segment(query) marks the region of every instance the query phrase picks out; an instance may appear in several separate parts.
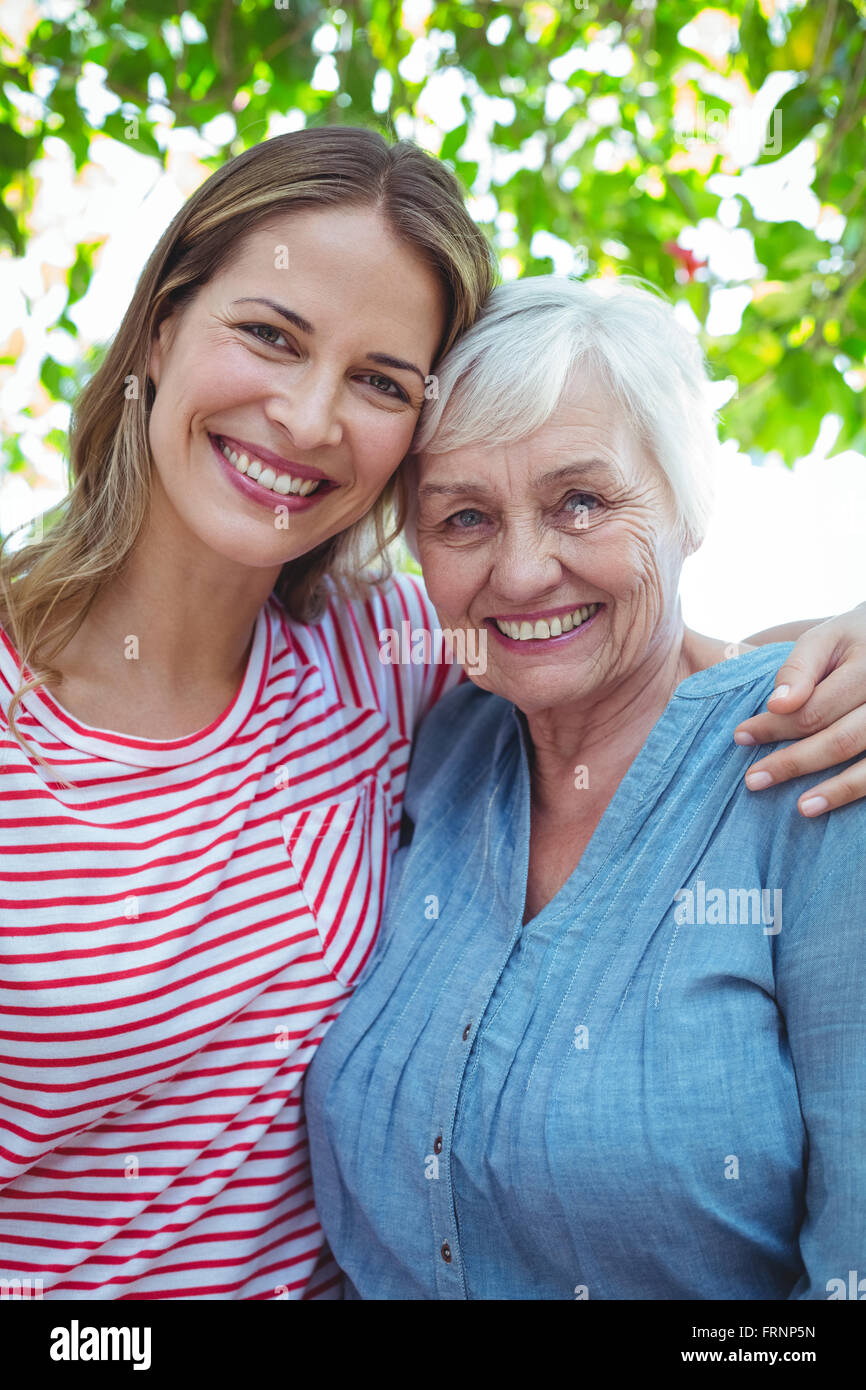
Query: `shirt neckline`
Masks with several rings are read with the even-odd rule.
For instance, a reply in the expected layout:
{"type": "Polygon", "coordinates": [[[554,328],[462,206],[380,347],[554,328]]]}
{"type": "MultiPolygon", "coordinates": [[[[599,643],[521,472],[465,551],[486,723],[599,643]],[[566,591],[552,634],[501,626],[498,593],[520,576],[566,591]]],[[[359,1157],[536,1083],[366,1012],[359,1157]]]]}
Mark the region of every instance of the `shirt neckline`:
{"type": "MultiPolygon", "coordinates": [[[[531,781],[528,731],[515,705],[510,705],[511,720],[517,733],[519,794],[519,838],[512,860],[512,889],[514,900],[520,902],[519,933],[534,931],[540,923],[554,922],[571,908],[602,865],[640,803],[653,794],[668,761],[667,754],[671,745],[684,739],[689,725],[702,717],[699,708],[691,701],[714,700],[720,693],[753,684],[777,670],[780,664],[779,648],[790,651],[794,643],[768,645],[693,673],[680,682],[615,790],[579,860],[560,890],[526,923],[521,920],[528,885],[531,781]]],[[[757,750],[743,749],[746,754],[757,750]]]]}
{"type": "Polygon", "coordinates": [[[64,746],[99,758],[132,766],[162,768],[181,766],[197,761],[217,751],[235,737],[260,699],[268,676],[274,645],[277,615],[270,612],[270,599],[261,609],[256,620],[251,647],[243,679],[233,699],[223,712],[205,728],[182,737],[168,740],[142,738],[88,725],[75,718],[43,687],[26,692],[21,703],[42,729],[52,735],[64,746]]]}

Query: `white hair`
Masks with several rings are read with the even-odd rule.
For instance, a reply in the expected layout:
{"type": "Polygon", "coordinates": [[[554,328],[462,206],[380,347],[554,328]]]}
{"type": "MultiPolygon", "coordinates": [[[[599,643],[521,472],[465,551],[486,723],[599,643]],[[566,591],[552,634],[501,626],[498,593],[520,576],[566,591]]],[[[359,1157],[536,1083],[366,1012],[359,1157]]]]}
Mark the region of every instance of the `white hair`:
{"type": "MultiPolygon", "coordinates": [[[[412,456],[440,454],[472,445],[486,446],[523,439],[545,425],[576,378],[599,381],[622,407],[635,433],[649,449],[672,488],[685,542],[694,550],[703,540],[711,511],[713,466],[718,441],[703,355],[695,337],[679,323],[671,305],[659,294],[629,276],[579,281],[553,276],[539,276],[507,283],[494,289],[474,325],[454,345],[437,369],[438,398],[426,401],[412,447],[412,456]]],[[[414,553],[415,487],[411,479],[407,538],[414,553]]]]}

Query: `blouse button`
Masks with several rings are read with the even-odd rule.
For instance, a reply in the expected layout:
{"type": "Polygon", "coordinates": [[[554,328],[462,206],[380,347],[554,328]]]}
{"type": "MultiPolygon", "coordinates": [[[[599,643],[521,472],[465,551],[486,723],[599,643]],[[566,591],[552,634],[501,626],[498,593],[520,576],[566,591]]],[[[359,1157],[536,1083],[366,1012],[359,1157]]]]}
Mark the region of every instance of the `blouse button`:
{"type": "Polygon", "coordinates": [[[435,1139],[433,1148],[436,1155],[440,1154],[442,1150],[443,1144],[442,1136],[440,1135],[435,1139]]]}
{"type": "Polygon", "coordinates": [[[450,1263],[452,1258],[451,1249],[449,1244],[446,1240],[441,1247],[441,1256],[446,1263],[450,1263]]]}
{"type": "Polygon", "coordinates": [[[463,1042],[467,1041],[471,1032],[471,1022],[466,1025],[466,1026],[463,1032],[462,1036],[463,1042]]]}

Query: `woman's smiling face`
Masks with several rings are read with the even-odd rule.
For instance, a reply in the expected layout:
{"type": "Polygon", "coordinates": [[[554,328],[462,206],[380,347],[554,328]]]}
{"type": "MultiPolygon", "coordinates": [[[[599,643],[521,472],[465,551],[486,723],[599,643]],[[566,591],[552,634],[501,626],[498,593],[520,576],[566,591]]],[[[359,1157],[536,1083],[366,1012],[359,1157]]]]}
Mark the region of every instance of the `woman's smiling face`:
{"type": "Polygon", "coordinates": [[[149,374],[157,389],[150,419],[150,442],[155,465],[154,492],[162,515],[179,520],[187,541],[247,567],[278,567],[354,524],[370,509],[409,447],[435,351],[445,329],[444,295],[437,275],[413,249],[398,241],[380,216],[368,207],[303,211],[269,221],[250,234],[228,265],[174,318],[163,323],[150,353],[149,374]]]}
{"type": "Polygon", "coordinates": [[[571,388],[544,427],[519,442],[464,448],[419,459],[417,537],[425,581],[443,628],[486,631],[487,670],[475,683],[512,701],[527,714],[600,694],[634,672],[649,653],[670,641],[678,623],[677,589],[684,551],[673,494],[660,469],[637,438],[613,397],[597,384],[571,388]]]}

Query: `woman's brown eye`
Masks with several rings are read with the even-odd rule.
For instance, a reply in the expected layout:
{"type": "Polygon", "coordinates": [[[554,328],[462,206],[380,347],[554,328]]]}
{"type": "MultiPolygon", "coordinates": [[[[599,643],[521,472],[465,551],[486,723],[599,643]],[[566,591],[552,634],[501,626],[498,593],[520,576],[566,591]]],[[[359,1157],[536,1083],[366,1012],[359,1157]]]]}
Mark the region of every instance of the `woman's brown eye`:
{"type": "Polygon", "coordinates": [[[366,375],[365,380],[370,385],[380,394],[389,395],[398,400],[405,402],[409,399],[406,393],[391,379],[378,374],[371,373],[366,375]]]}
{"type": "Polygon", "coordinates": [[[243,325],[245,331],[249,333],[259,341],[271,346],[277,346],[279,345],[275,340],[283,337],[282,332],[271,325],[263,324],[243,325]],[[273,334],[275,338],[264,337],[263,334],[273,334]]]}

